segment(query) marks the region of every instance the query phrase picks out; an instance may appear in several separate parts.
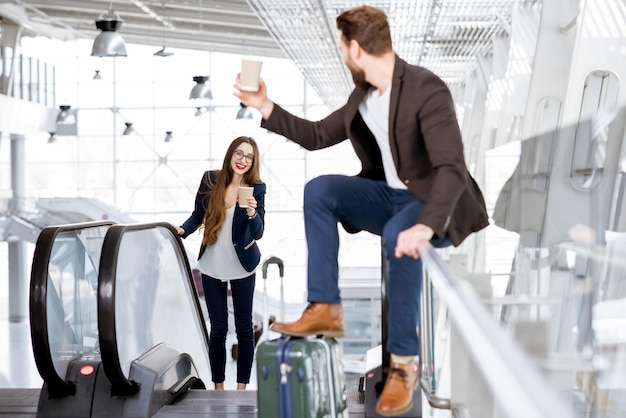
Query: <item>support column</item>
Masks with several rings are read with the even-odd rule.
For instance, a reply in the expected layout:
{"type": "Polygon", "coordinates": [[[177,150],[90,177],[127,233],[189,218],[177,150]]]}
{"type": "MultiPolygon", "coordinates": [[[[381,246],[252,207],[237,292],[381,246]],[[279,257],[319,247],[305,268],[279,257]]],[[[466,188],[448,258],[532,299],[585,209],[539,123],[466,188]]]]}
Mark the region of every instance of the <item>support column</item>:
{"type": "MultiPolygon", "coordinates": [[[[27,268],[26,242],[20,240],[8,242],[9,270],[9,322],[19,322],[28,318],[28,286],[29,282],[27,268]]],[[[11,176],[12,196],[11,213],[19,213],[23,206],[25,198],[25,149],[24,136],[20,135],[11,134],[11,176]]]]}
{"type": "Polygon", "coordinates": [[[0,93],[9,96],[13,95],[13,83],[17,61],[19,55],[17,51],[19,46],[19,41],[23,28],[20,26],[8,20],[4,20],[2,23],[2,36],[0,36],[0,51],[2,66],[0,73],[0,93]],[[10,61],[7,60],[7,48],[11,48],[10,61]]]}

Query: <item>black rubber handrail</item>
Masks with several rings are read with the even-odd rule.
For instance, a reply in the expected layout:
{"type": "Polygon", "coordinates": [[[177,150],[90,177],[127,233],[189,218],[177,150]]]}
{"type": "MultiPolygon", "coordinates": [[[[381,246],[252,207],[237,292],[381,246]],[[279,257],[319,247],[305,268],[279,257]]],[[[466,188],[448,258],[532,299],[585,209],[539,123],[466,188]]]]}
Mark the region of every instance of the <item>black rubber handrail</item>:
{"type": "Polygon", "coordinates": [[[53,247],[57,236],[62,233],[113,225],[112,221],[94,221],[90,222],[47,227],[40,232],[36,244],[32,261],[30,287],[29,307],[31,340],[35,362],[40,375],[47,386],[51,397],[61,397],[73,394],[76,386],[58,374],[54,365],[50,345],[48,331],[48,318],[47,313],[49,264],[53,247]]]}
{"type": "MultiPolygon", "coordinates": [[[[183,243],[175,228],[171,224],[163,222],[156,222],[152,223],[146,223],[115,225],[108,230],[103,243],[99,269],[98,292],[98,323],[99,339],[103,369],[112,386],[112,393],[116,396],[126,396],[138,393],[139,387],[137,383],[127,379],[121,367],[117,342],[115,302],[116,275],[119,256],[119,251],[124,234],[130,232],[162,228],[169,230],[176,240],[179,256],[183,259],[189,288],[195,293],[194,306],[199,317],[202,318],[202,312],[193,276],[183,243]]],[[[206,347],[208,347],[209,338],[205,323],[202,321],[201,327],[206,347]]]]}

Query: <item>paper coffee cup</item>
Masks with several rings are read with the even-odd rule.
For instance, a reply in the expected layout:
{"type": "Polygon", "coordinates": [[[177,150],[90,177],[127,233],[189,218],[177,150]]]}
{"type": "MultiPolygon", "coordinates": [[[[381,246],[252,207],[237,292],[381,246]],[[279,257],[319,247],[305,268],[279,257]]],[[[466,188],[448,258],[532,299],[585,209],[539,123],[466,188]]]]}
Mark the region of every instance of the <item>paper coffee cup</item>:
{"type": "Polygon", "coordinates": [[[243,208],[247,208],[248,206],[247,198],[252,196],[253,194],[253,187],[240,186],[238,189],[238,203],[239,207],[243,208]]]}
{"type": "Polygon", "coordinates": [[[242,63],[240,77],[240,84],[239,89],[247,91],[258,91],[259,87],[259,79],[262,65],[262,61],[242,59],[242,63]]]}

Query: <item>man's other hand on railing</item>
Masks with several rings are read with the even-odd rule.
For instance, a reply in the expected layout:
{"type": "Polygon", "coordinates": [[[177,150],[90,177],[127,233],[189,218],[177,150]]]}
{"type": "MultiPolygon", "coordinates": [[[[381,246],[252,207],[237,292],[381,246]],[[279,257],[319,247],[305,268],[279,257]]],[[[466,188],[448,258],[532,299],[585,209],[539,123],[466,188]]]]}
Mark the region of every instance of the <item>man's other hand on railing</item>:
{"type": "Polygon", "coordinates": [[[404,255],[417,259],[419,255],[419,244],[430,241],[434,235],[434,232],[432,228],[423,224],[417,224],[403,231],[398,235],[396,248],[395,249],[395,257],[400,258],[404,255]]]}

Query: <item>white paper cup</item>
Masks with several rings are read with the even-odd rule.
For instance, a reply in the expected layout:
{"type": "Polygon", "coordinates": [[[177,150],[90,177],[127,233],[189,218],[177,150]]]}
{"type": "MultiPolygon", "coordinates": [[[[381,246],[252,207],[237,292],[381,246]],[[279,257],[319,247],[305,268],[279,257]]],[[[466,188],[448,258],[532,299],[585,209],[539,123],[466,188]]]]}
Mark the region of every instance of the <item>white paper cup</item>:
{"type": "Polygon", "coordinates": [[[240,186],[238,189],[238,203],[239,207],[243,208],[247,208],[248,206],[247,198],[252,196],[253,194],[253,187],[240,186]]]}
{"type": "Polygon", "coordinates": [[[252,60],[242,59],[242,63],[240,77],[240,84],[239,89],[247,91],[258,91],[259,87],[259,79],[262,65],[262,61],[258,61],[252,60]]]}

